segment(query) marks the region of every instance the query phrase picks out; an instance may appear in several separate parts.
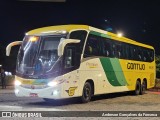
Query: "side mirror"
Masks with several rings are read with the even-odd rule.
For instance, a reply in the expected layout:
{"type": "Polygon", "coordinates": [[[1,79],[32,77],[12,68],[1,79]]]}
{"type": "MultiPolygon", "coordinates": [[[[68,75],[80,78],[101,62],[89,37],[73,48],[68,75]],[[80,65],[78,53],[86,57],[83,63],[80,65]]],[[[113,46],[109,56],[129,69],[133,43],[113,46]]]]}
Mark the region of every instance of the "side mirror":
{"type": "Polygon", "coordinates": [[[62,38],[58,46],[58,56],[62,56],[63,55],[65,46],[69,43],[80,43],[80,40],[76,39],[64,39],[62,38]]]}
{"type": "Polygon", "coordinates": [[[10,43],[6,48],[6,56],[10,56],[11,47],[18,45],[21,45],[22,41],[17,41],[10,43]]]}

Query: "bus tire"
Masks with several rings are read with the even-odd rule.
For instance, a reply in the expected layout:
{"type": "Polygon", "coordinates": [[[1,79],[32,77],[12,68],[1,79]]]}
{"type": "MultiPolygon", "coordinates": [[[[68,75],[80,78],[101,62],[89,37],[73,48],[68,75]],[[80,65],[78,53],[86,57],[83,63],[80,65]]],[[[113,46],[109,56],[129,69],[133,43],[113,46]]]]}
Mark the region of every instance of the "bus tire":
{"type": "Polygon", "coordinates": [[[135,95],[139,95],[141,91],[141,85],[140,81],[137,80],[134,93],[135,95]]]}
{"type": "Polygon", "coordinates": [[[145,94],[146,88],[147,88],[146,83],[144,80],[141,86],[141,90],[140,94],[142,95],[145,94]]]}
{"type": "Polygon", "coordinates": [[[92,88],[90,83],[88,82],[87,82],[84,84],[83,91],[81,99],[82,102],[85,103],[89,102],[91,100],[92,92],[92,88]]]}

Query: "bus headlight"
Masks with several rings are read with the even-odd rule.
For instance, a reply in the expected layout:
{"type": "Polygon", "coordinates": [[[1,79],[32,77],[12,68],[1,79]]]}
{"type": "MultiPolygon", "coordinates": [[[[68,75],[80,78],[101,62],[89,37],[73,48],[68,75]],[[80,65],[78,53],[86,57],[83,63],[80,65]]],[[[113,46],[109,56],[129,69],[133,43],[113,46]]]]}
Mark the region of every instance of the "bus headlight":
{"type": "Polygon", "coordinates": [[[53,82],[49,82],[47,85],[51,87],[56,86],[58,83],[55,81],[51,81],[53,82]]]}
{"type": "Polygon", "coordinates": [[[21,85],[21,82],[17,80],[15,80],[15,85],[17,86],[21,85]]]}

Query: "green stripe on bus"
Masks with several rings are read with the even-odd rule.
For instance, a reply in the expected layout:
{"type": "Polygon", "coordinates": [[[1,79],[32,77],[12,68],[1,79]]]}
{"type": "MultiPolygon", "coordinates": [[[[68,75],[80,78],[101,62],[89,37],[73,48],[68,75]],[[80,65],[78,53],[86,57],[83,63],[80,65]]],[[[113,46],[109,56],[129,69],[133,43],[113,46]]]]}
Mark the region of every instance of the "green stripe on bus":
{"type": "Polygon", "coordinates": [[[123,86],[127,85],[127,82],[124,75],[118,59],[114,58],[100,58],[101,63],[105,72],[105,74],[110,84],[114,86],[123,86]]]}
{"type": "Polygon", "coordinates": [[[110,84],[114,86],[121,86],[121,85],[118,80],[116,76],[112,65],[110,59],[102,58],[100,58],[101,63],[105,72],[106,76],[107,77],[110,84]]]}
{"type": "Polygon", "coordinates": [[[93,31],[91,31],[90,34],[91,34],[103,37],[107,38],[111,38],[112,37],[106,34],[101,33],[93,31]]]}
{"type": "Polygon", "coordinates": [[[122,69],[120,65],[119,59],[115,58],[110,58],[111,63],[113,67],[113,71],[115,72],[116,78],[117,78],[119,83],[123,86],[127,85],[127,82],[123,73],[122,69]]]}
{"type": "Polygon", "coordinates": [[[101,34],[101,37],[110,38],[112,37],[106,34],[101,34]]]}
{"type": "Polygon", "coordinates": [[[97,36],[101,36],[101,33],[95,32],[96,31],[91,31],[90,34],[97,35],[97,36]]]}

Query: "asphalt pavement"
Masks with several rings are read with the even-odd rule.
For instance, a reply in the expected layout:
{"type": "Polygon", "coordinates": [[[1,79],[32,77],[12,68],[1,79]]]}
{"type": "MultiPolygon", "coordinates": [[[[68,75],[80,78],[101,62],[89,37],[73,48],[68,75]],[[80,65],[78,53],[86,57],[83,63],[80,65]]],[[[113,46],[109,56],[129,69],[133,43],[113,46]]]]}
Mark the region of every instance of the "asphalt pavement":
{"type": "MultiPolygon", "coordinates": [[[[45,102],[42,98],[22,97],[16,97],[14,93],[14,86],[7,86],[7,88],[6,89],[2,89],[1,85],[0,87],[0,111],[20,111],[18,112],[27,111],[49,111],[45,113],[48,115],[46,116],[53,116],[53,113],[62,116],[60,115],[65,116],[66,111],[116,111],[159,111],[160,105],[160,95],[158,94],[153,94],[152,92],[148,92],[144,95],[134,96],[127,93],[120,93],[110,94],[98,96],[93,97],[92,101],[88,103],[84,104],[81,103],[76,99],[59,100],[52,103],[45,102]],[[60,114],[56,112],[57,111],[61,112],[60,114]]],[[[151,120],[159,119],[157,117],[152,117],[151,120]]],[[[123,117],[123,120],[128,120],[128,117],[123,117]]],[[[103,118],[101,117],[97,119],[105,119],[107,118],[103,118]]],[[[110,118],[108,116],[107,119],[112,119],[114,118],[110,118]]],[[[78,116],[81,112],[77,112],[78,116]]],[[[69,116],[68,119],[72,119],[69,116]]],[[[88,119],[92,119],[89,116],[88,119]]],[[[135,119],[139,119],[137,116],[135,119]]],[[[95,120],[98,118],[92,118],[95,120]]],[[[89,113],[93,114],[94,117],[94,113],[89,113]]],[[[73,119],[75,119],[74,116],[73,119]]],[[[61,119],[63,118],[58,118],[61,119]]]]}
{"type": "Polygon", "coordinates": [[[14,93],[14,86],[6,86],[6,89],[2,89],[2,86],[0,86],[0,94],[10,93],[14,93]]]}

